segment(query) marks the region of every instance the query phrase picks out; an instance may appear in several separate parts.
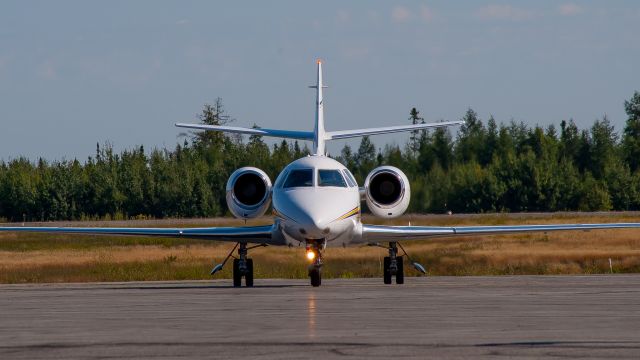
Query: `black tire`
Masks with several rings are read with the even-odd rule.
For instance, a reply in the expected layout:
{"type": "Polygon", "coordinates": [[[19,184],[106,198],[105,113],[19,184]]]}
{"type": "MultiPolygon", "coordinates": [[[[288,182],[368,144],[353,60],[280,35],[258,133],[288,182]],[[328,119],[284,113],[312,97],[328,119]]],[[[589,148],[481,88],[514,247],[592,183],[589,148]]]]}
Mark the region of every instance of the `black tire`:
{"type": "Polygon", "coordinates": [[[319,287],[321,284],[321,273],[319,269],[311,269],[309,273],[311,284],[314,287],[319,287]]]}
{"type": "Polygon", "coordinates": [[[397,264],[396,283],[399,284],[404,284],[404,279],[403,260],[403,256],[398,256],[397,259],[397,264]]]}
{"type": "Polygon", "coordinates": [[[253,264],[253,260],[251,259],[247,259],[246,261],[247,271],[245,275],[245,281],[246,287],[253,287],[254,285],[254,279],[253,264]]]}
{"type": "Polygon", "coordinates": [[[241,285],[242,275],[239,269],[239,259],[234,259],[233,262],[233,286],[236,287],[240,287],[241,285]]]}
{"type": "Polygon", "coordinates": [[[383,268],[383,274],[384,284],[391,284],[392,282],[392,276],[390,270],[390,265],[391,261],[390,257],[384,257],[383,268]]]}

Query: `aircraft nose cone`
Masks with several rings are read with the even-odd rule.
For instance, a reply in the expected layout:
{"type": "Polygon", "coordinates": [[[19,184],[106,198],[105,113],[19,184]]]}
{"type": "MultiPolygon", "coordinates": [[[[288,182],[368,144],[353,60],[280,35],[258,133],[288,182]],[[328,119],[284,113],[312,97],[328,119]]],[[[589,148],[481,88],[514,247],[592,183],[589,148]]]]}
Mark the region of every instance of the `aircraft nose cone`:
{"type": "Polygon", "coordinates": [[[330,233],[330,227],[326,221],[322,219],[314,219],[313,223],[314,231],[314,232],[319,234],[326,235],[330,233]]]}
{"type": "Polygon", "coordinates": [[[329,223],[323,219],[315,218],[312,216],[301,216],[297,218],[299,226],[305,231],[300,231],[308,238],[323,238],[330,234],[331,229],[329,223]]]}
{"type": "Polygon", "coordinates": [[[311,238],[323,238],[330,234],[331,230],[330,225],[330,221],[323,216],[321,209],[303,208],[301,212],[297,214],[296,220],[304,231],[306,237],[311,238]]]}
{"type": "Polygon", "coordinates": [[[277,204],[278,209],[292,219],[291,224],[292,226],[291,233],[300,234],[303,238],[312,239],[332,238],[339,229],[339,224],[335,224],[333,221],[345,212],[340,209],[352,208],[353,204],[346,199],[343,194],[325,189],[303,189],[286,193],[286,201],[282,201],[277,204]]]}

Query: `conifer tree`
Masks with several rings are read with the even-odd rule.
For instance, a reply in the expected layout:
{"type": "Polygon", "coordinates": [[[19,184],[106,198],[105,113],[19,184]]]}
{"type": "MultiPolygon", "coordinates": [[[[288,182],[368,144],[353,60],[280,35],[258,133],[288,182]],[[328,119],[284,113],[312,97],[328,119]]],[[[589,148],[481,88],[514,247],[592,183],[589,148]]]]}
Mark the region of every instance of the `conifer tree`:
{"type": "Polygon", "coordinates": [[[625,110],[628,116],[622,138],[622,150],[624,155],[624,159],[629,166],[632,172],[634,172],[640,168],[640,92],[636,91],[631,99],[624,103],[625,110]]]}

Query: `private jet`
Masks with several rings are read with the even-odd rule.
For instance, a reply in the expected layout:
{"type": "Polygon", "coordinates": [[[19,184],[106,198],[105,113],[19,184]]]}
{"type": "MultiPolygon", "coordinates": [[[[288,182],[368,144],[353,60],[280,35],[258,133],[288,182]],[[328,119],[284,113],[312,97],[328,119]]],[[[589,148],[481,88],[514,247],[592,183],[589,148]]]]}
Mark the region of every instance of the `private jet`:
{"type": "Polygon", "coordinates": [[[371,171],[360,188],[351,172],[342,164],[326,155],[326,141],[382,134],[430,129],[460,125],[461,121],[444,122],[334,131],[326,131],[324,126],[322,61],[317,61],[317,83],[310,88],[316,89],[314,131],[301,131],[180,123],[174,126],[201,131],[211,131],[311,141],[313,145],[311,155],[295,160],[284,168],[273,183],[265,172],[255,167],[243,167],[232,173],[226,185],[226,199],[229,210],[237,218],[247,220],[263,216],[271,205],[274,223],[264,226],[190,228],[100,228],[78,227],[0,227],[0,231],[171,237],[231,242],[236,244],[224,261],[213,268],[212,275],[221,270],[233,256],[233,285],[240,288],[243,279],[247,288],[254,285],[253,260],[247,256],[250,249],[261,246],[304,247],[309,262],[308,273],[312,287],[320,286],[324,249],[329,246],[339,247],[368,245],[384,247],[388,252],[383,264],[383,282],[390,285],[394,277],[397,284],[404,284],[404,257],[419,272],[426,274],[424,266],[412,260],[401,245],[401,241],[427,241],[439,238],[517,233],[631,228],[640,228],[640,223],[565,224],[492,226],[391,226],[362,224],[360,203],[365,202],[373,215],[382,218],[394,218],[403,214],[408,207],[410,199],[409,181],[401,170],[392,166],[381,166],[371,171]]]}

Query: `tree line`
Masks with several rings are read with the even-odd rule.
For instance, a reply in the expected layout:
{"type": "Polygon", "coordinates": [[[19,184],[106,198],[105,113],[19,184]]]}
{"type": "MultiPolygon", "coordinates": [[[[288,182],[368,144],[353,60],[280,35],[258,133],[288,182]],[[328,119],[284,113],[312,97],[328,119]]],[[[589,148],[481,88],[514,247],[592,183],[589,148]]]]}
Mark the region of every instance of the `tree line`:
{"type": "MultiPolygon", "coordinates": [[[[529,126],[521,122],[498,123],[492,116],[484,121],[470,108],[462,118],[465,123],[454,136],[448,129],[413,132],[404,145],[388,145],[378,150],[368,137],[363,137],[356,150],[346,144],[335,157],[352,171],[361,186],[368,172],[378,165],[393,165],[403,170],[411,181],[412,198],[409,211],[418,213],[469,212],[640,210],[640,93],[636,92],[624,105],[628,118],[622,132],[618,135],[607,116],[596,120],[589,129],[579,129],[573,120],[561,121],[559,126],[529,126]]],[[[255,166],[264,170],[273,180],[287,163],[310,153],[307,145],[283,140],[269,147],[260,136],[251,136],[246,142],[242,137],[213,132],[186,134],[185,140],[173,149],[157,149],[147,152],[142,146],[117,153],[109,145],[97,146],[95,155],[84,161],[32,161],[23,157],[0,162],[0,217],[9,221],[29,221],[187,217],[208,217],[228,215],[225,200],[225,185],[230,173],[242,166],[255,166]]],[[[199,117],[204,124],[222,124],[232,121],[218,98],[212,105],[205,105],[199,117]]],[[[414,123],[424,122],[418,109],[412,108],[407,121],[414,123]]]]}

